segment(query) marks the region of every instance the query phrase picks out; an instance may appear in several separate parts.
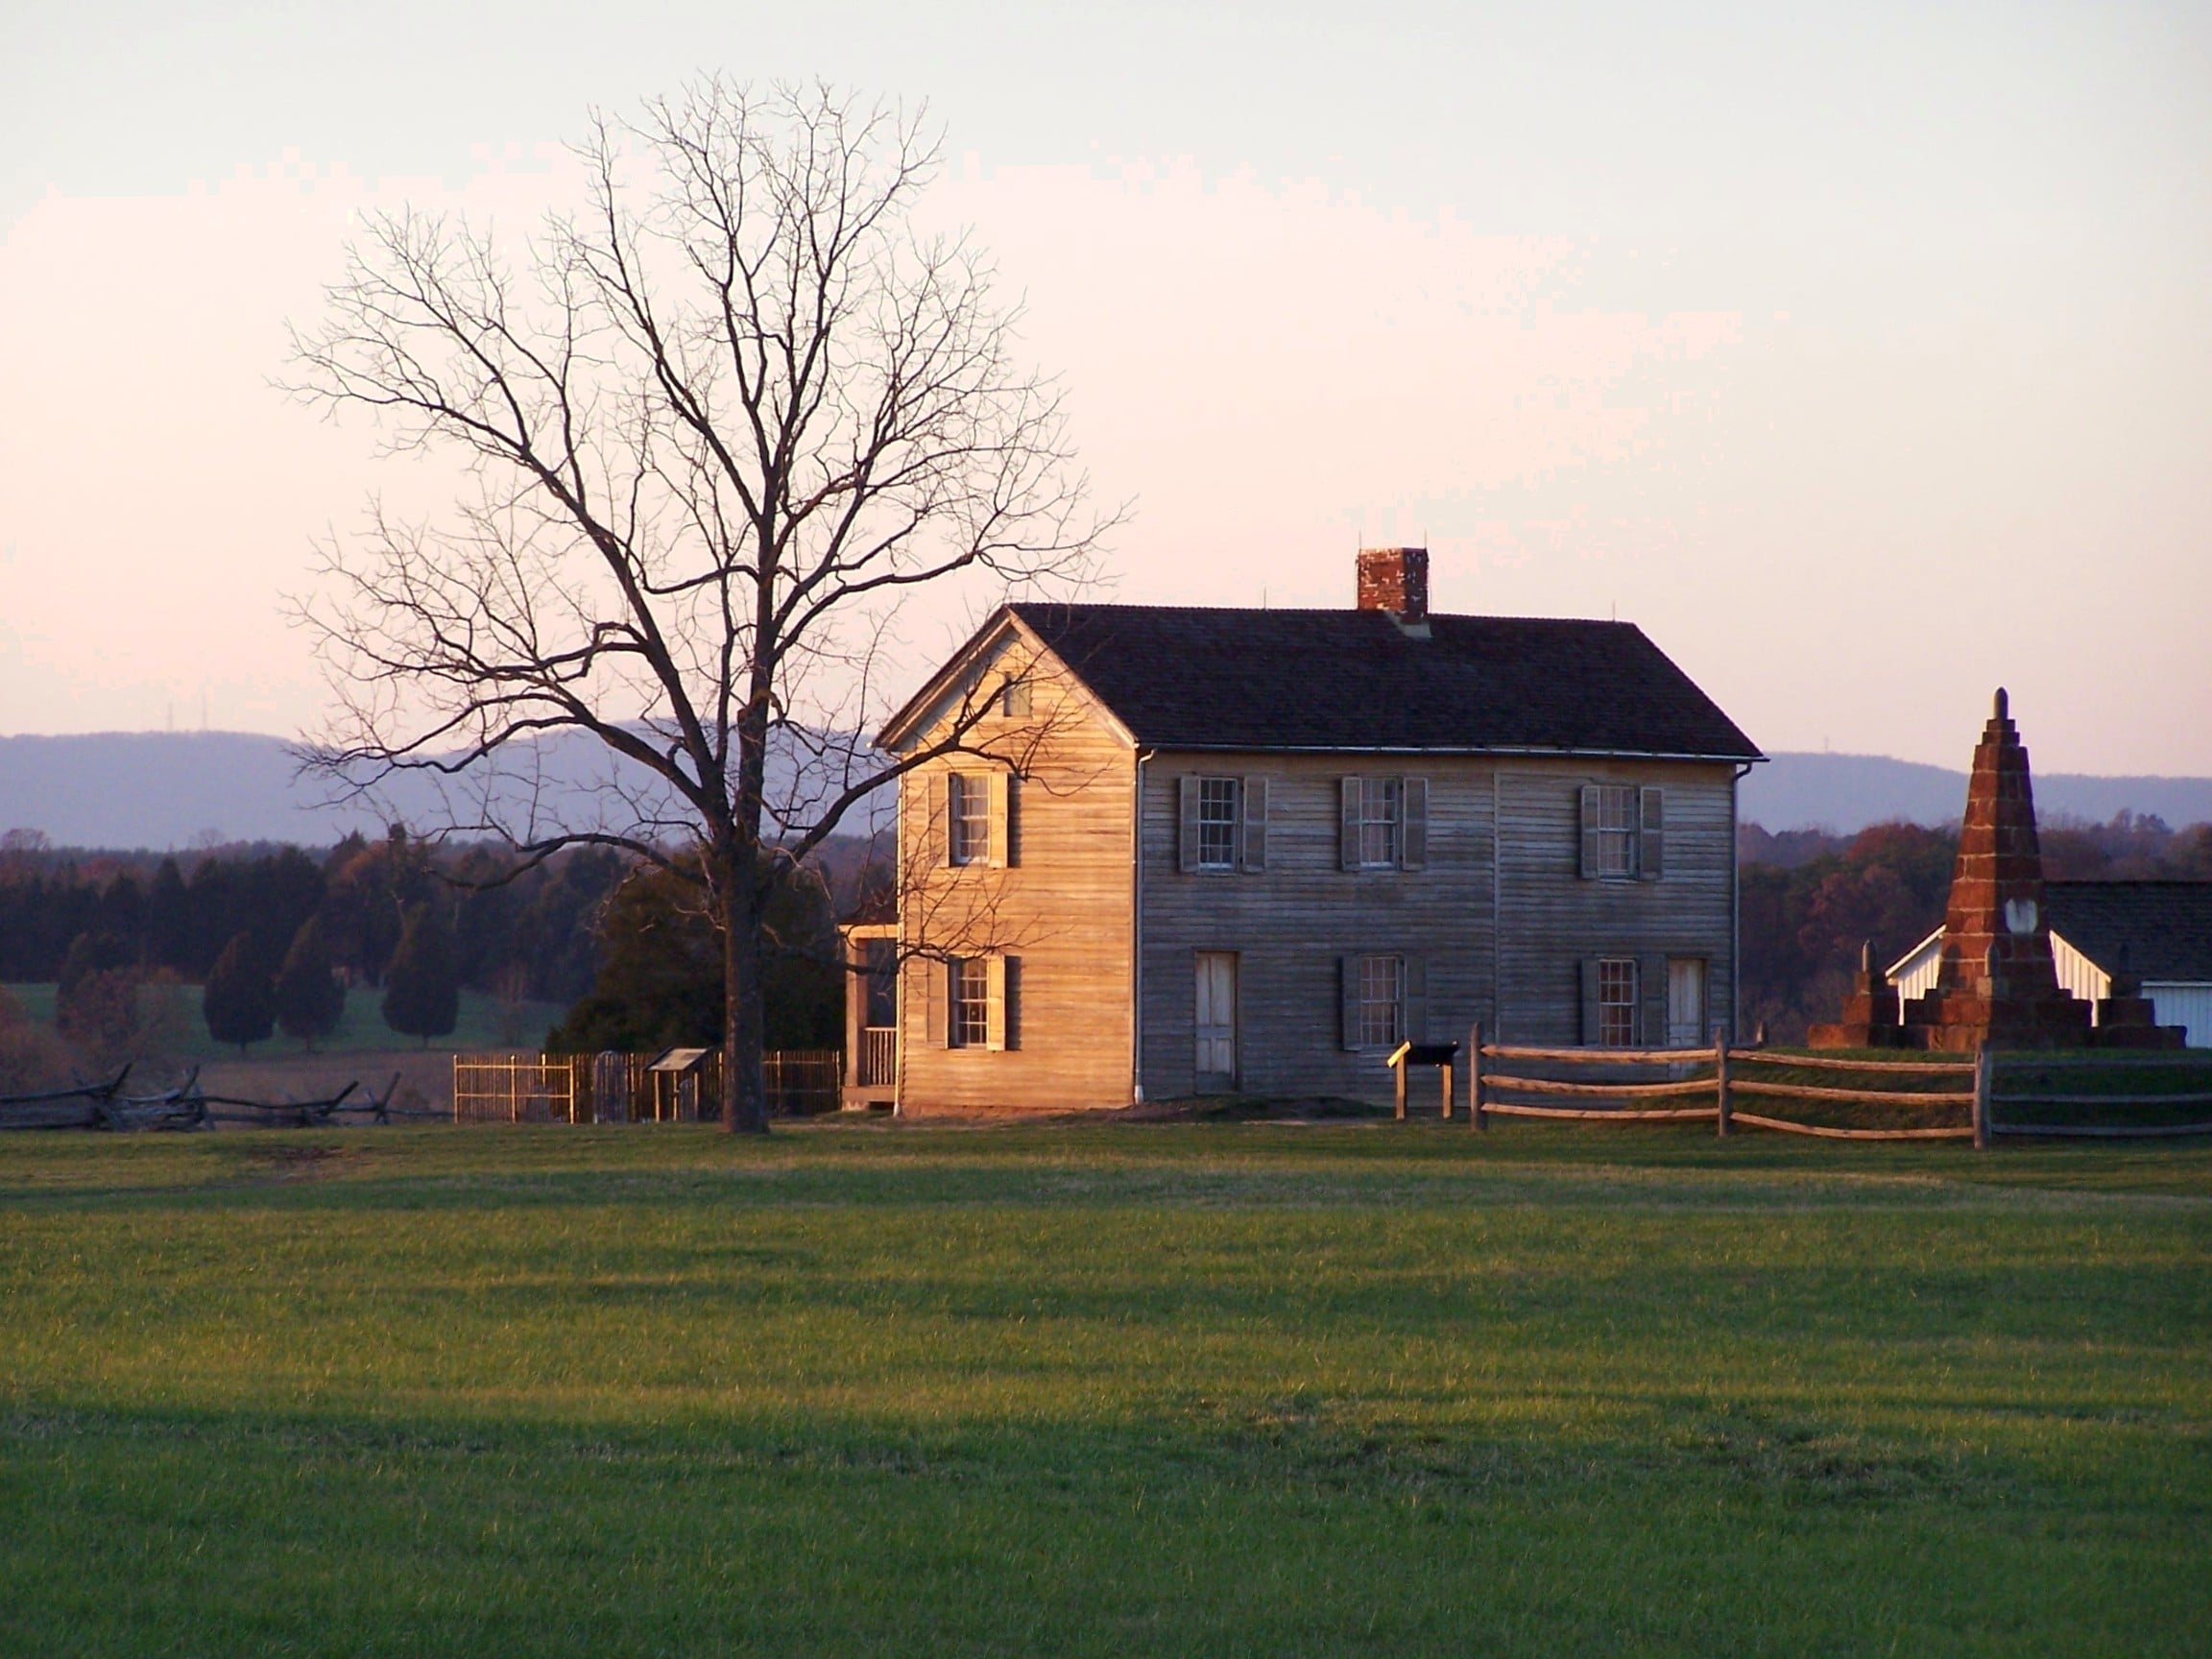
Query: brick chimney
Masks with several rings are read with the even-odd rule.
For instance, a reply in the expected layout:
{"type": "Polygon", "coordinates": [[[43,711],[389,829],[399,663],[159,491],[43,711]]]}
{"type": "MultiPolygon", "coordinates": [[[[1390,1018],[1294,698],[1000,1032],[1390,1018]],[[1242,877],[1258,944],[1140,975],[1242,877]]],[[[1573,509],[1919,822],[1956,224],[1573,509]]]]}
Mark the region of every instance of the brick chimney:
{"type": "Polygon", "coordinates": [[[1362,548],[1358,555],[1358,608],[1362,611],[1377,610],[1390,613],[1404,628],[1424,627],[1428,620],[1428,549],[1421,547],[1362,548]]]}

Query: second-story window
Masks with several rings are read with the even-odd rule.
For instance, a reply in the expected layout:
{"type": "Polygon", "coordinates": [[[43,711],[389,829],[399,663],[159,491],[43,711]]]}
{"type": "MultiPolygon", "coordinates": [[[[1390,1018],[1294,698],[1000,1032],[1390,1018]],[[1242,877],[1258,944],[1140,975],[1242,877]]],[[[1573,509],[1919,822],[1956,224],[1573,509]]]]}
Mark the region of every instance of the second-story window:
{"type": "Polygon", "coordinates": [[[1344,871],[1424,870],[1427,864],[1430,795],[1429,782],[1424,777],[1349,775],[1338,780],[1340,806],[1339,863],[1344,871]]]}
{"type": "Polygon", "coordinates": [[[952,773],[947,779],[948,861],[955,866],[983,862],[989,857],[990,810],[987,780],[981,775],[952,773]]]}
{"type": "Polygon", "coordinates": [[[1399,862],[1403,796],[1400,779],[1372,777],[1359,779],[1359,794],[1358,834],[1358,862],[1362,869],[1394,868],[1399,862]]]}
{"type": "Polygon", "coordinates": [[[1601,878],[1626,878],[1636,875],[1637,789],[1624,786],[1599,786],[1596,792],[1598,800],[1597,852],[1597,875],[1601,878]]]}
{"type": "Polygon", "coordinates": [[[1174,850],[1177,869],[1183,873],[1261,872],[1266,868],[1269,786],[1266,777],[1211,777],[1186,773],[1174,780],[1177,821],[1174,850]]]}
{"type": "Polygon", "coordinates": [[[1590,783],[1580,787],[1580,844],[1579,874],[1584,879],[1654,882],[1664,878],[1665,793],[1664,787],[1590,783]]]}
{"type": "Polygon", "coordinates": [[[1198,868],[1206,870],[1233,870],[1238,858],[1238,780],[1228,778],[1204,778],[1199,781],[1198,824],[1198,868]]]}

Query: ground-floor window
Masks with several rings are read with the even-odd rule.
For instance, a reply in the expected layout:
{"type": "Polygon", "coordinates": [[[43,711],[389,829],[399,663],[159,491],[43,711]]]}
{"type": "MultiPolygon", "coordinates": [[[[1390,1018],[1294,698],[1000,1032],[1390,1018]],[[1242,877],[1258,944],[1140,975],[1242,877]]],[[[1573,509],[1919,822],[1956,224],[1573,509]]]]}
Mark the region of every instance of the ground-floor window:
{"type": "Polygon", "coordinates": [[[1357,1044],[1363,1047],[1396,1047],[1404,1036],[1405,958],[1395,955],[1369,955],[1357,958],[1357,1044]]]}
{"type": "Polygon", "coordinates": [[[955,1047],[983,1047],[989,1043],[990,1006],[989,964],[985,958],[968,958],[954,961],[950,966],[951,1010],[950,1044],[955,1047]]]}
{"type": "Polygon", "coordinates": [[[1634,958],[1601,958],[1598,964],[1599,1043],[1610,1046],[1630,1046],[1636,1043],[1636,1018],[1639,998],[1638,963],[1634,958]]]}

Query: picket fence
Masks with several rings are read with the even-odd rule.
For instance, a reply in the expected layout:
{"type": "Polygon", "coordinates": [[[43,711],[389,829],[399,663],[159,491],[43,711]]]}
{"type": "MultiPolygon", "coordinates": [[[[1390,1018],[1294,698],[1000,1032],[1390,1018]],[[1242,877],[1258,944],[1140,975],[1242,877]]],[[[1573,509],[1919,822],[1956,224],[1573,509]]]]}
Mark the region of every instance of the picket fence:
{"type": "MultiPolygon", "coordinates": [[[[721,1093],[721,1051],[709,1048],[685,1069],[654,1069],[661,1054],[610,1051],[581,1055],[496,1054],[454,1056],[452,1121],[466,1123],[693,1121],[718,1115],[721,1093]]],[[[841,1100],[844,1057],[836,1050],[772,1050],[762,1057],[769,1110],[773,1116],[804,1116],[837,1110],[841,1100]]]]}

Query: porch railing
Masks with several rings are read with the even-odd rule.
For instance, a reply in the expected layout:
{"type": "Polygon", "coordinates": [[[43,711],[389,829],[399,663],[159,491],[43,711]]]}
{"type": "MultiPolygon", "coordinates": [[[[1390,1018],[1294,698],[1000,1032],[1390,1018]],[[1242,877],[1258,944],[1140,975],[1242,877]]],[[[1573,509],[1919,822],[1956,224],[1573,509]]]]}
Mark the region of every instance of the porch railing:
{"type": "Polygon", "coordinates": [[[897,1080],[897,1030],[891,1027],[870,1027],[861,1029],[856,1080],[857,1086],[874,1088],[893,1086],[897,1080]]]}

